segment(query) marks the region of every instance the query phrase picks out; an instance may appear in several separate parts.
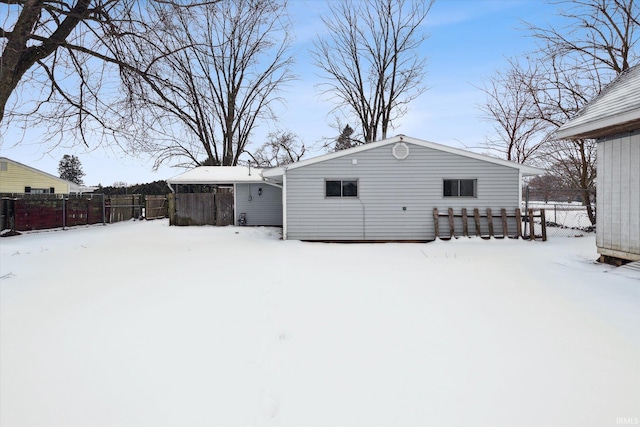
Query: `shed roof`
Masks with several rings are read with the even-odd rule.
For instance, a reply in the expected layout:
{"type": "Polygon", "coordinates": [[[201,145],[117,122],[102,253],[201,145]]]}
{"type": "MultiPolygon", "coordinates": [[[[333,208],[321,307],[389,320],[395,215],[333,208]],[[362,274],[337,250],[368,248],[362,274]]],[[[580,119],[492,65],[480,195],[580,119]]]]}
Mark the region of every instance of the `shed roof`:
{"type": "Polygon", "coordinates": [[[168,184],[222,184],[245,183],[262,182],[261,169],[257,168],[250,168],[246,166],[199,166],[167,180],[168,184]]]}
{"type": "Polygon", "coordinates": [[[640,129],[640,65],[636,65],[622,73],[602,90],[600,94],[582,108],[577,115],[559,128],[555,135],[558,139],[581,138],[597,138],[634,130],[640,129]]]}
{"type": "Polygon", "coordinates": [[[534,176],[543,174],[545,170],[513,162],[475,153],[468,151],[431,142],[403,135],[398,135],[393,137],[344,150],[319,156],[280,167],[264,170],[262,175],[268,178],[275,178],[283,175],[285,169],[290,170],[341,157],[401,142],[405,142],[470,158],[517,169],[525,176],[534,176]]]}

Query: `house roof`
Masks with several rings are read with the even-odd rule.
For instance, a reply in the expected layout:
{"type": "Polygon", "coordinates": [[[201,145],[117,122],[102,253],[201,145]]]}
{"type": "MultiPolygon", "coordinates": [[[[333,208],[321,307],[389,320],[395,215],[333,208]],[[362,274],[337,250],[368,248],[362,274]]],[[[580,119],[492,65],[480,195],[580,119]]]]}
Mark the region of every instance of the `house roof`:
{"type": "Polygon", "coordinates": [[[64,184],[68,185],[68,191],[71,193],[84,193],[91,192],[95,191],[98,187],[80,185],[73,182],[69,181],[35,168],[5,157],[0,157],[0,161],[6,161],[11,162],[25,168],[37,173],[44,175],[52,179],[54,179],[64,184]]]}
{"type": "Polygon", "coordinates": [[[58,181],[70,187],[68,188],[72,190],[81,187],[70,181],[65,180],[59,177],[35,168],[19,162],[5,157],[0,157],[0,161],[5,161],[13,163],[39,174],[43,175],[47,177],[58,181]]]}
{"type": "Polygon", "coordinates": [[[0,161],[7,161],[21,166],[32,171],[46,176],[52,179],[54,179],[66,184],[75,184],[69,181],[67,181],[57,176],[48,173],[30,166],[24,164],[14,160],[4,157],[0,157],[0,161]]]}
{"type": "Polygon", "coordinates": [[[263,176],[267,178],[275,178],[283,175],[285,169],[290,170],[337,158],[393,144],[400,142],[404,142],[424,147],[454,154],[470,158],[513,168],[520,170],[523,176],[534,176],[543,174],[545,170],[521,164],[475,153],[460,149],[403,135],[398,135],[393,137],[348,149],[335,152],[301,161],[277,168],[267,169],[263,170],[263,176]]]}
{"type": "Polygon", "coordinates": [[[582,138],[597,138],[640,129],[640,65],[636,65],[622,73],[601,91],[601,93],[583,107],[576,116],[560,127],[554,136],[559,139],[582,138]]]}
{"type": "Polygon", "coordinates": [[[69,181],[35,168],[5,157],[0,157],[0,161],[7,161],[13,163],[37,173],[58,181],[67,186],[69,193],[87,193],[95,191],[99,187],[94,187],[90,186],[80,185],[73,182],[69,181]]]}
{"type": "Polygon", "coordinates": [[[262,182],[261,169],[257,168],[251,168],[244,166],[199,166],[167,180],[168,184],[225,184],[262,182]]]}

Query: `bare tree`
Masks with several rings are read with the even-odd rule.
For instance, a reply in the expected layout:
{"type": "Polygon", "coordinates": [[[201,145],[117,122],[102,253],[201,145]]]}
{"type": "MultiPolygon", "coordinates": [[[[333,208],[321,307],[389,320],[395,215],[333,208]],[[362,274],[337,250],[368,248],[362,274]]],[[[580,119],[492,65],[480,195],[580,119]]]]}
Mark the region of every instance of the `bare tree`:
{"type": "Polygon", "coordinates": [[[306,152],[305,145],[299,140],[299,136],[289,131],[277,131],[269,134],[265,143],[259,148],[252,153],[247,152],[253,162],[259,167],[276,167],[296,162],[302,159],[306,152]]]}
{"type": "MultiPolygon", "coordinates": [[[[527,67],[519,67],[511,60],[507,74],[516,78],[518,91],[525,91],[528,105],[532,106],[528,119],[520,123],[522,134],[531,126],[543,126],[542,145],[539,149],[549,168],[565,182],[580,193],[583,204],[587,209],[591,221],[595,225],[595,214],[591,207],[592,198],[595,193],[596,177],[595,157],[596,153],[595,141],[582,139],[561,141],[555,140],[553,135],[559,126],[575,116],[580,109],[593,98],[617,75],[638,62],[637,46],[640,9],[634,0],[576,0],[558,2],[559,5],[568,7],[558,12],[566,24],[563,28],[529,26],[529,32],[541,42],[539,50],[527,56],[527,67]]],[[[502,116],[502,121],[509,121],[508,117],[502,116]]]]}
{"type": "Polygon", "coordinates": [[[548,124],[537,115],[537,108],[530,93],[537,75],[535,70],[524,70],[518,61],[511,60],[508,69],[504,72],[498,72],[487,80],[485,84],[481,89],[486,95],[486,103],[480,106],[484,119],[491,122],[495,131],[495,135],[489,138],[486,145],[489,150],[508,160],[523,164],[535,162],[537,156],[543,144],[548,124]]]}
{"type": "Polygon", "coordinates": [[[223,0],[217,3],[186,9],[172,5],[156,8],[155,12],[158,17],[153,39],[147,44],[139,44],[130,55],[141,59],[139,67],[151,70],[152,78],[131,72],[125,76],[130,93],[130,115],[148,130],[146,141],[140,148],[156,156],[156,167],[168,160],[178,157],[186,160],[183,164],[210,165],[237,165],[240,156],[247,150],[252,132],[265,119],[275,120],[271,108],[273,103],[279,101],[278,92],[284,84],[292,79],[290,68],[293,59],[287,54],[290,45],[289,24],[286,14],[286,5],[274,0],[223,0]],[[155,49],[168,53],[161,57],[147,56],[145,52],[155,49]]]}
{"type": "Polygon", "coordinates": [[[530,24],[528,28],[532,35],[542,42],[542,52],[549,57],[571,57],[577,60],[576,64],[577,68],[590,67],[600,72],[620,74],[638,61],[638,53],[636,47],[638,40],[637,30],[640,25],[640,9],[636,0],[563,0],[556,3],[561,7],[558,13],[569,25],[561,27],[542,27],[530,24]]]}
{"type": "MultiPolygon", "coordinates": [[[[566,32],[555,28],[530,27],[532,34],[542,42],[540,57],[542,65],[537,85],[532,92],[540,117],[551,125],[552,132],[576,114],[582,107],[599,93],[607,83],[638,61],[637,49],[640,8],[634,0],[579,0],[570,2],[562,2],[567,8],[560,11],[560,15],[570,24],[566,32]]],[[[566,141],[556,141],[551,133],[549,141],[545,146],[545,154],[552,164],[575,189],[581,190],[582,203],[586,206],[591,222],[595,224],[595,214],[591,207],[592,198],[595,193],[596,177],[596,152],[595,141],[581,139],[566,141]]]]}
{"type": "Polygon", "coordinates": [[[118,86],[117,77],[119,72],[132,66],[113,48],[116,41],[120,44],[133,42],[145,33],[138,29],[145,26],[134,0],[97,0],[53,1],[26,0],[21,2],[5,1],[6,13],[3,20],[6,26],[0,30],[0,122],[5,128],[10,124],[15,128],[25,128],[44,123],[49,130],[49,135],[42,135],[45,140],[55,136],[62,139],[70,132],[86,143],[90,132],[114,131],[111,118],[119,116],[119,112],[112,104],[114,88],[118,86]]]}
{"type": "Polygon", "coordinates": [[[315,65],[325,74],[324,93],[336,101],[336,109],[345,108],[357,121],[361,127],[364,143],[375,141],[379,135],[384,139],[394,120],[404,115],[410,102],[424,92],[425,59],[418,56],[416,51],[427,37],[423,24],[434,1],[390,0],[342,0],[330,4],[331,15],[322,18],[328,32],[326,36],[317,38],[313,54],[315,65]]]}
{"type": "MultiPolygon", "coordinates": [[[[0,0],[4,5],[1,13],[3,26],[0,30],[0,124],[4,130],[10,129],[17,130],[40,126],[47,129],[42,135],[42,141],[68,141],[73,138],[87,144],[109,137],[135,138],[139,129],[121,126],[126,122],[126,109],[122,108],[123,96],[121,76],[125,74],[138,74],[141,79],[153,79],[152,69],[142,67],[137,57],[131,55],[130,47],[144,44],[151,47],[155,23],[152,17],[153,8],[161,5],[187,9],[218,0],[200,2],[181,0],[26,0],[22,1],[0,0]]],[[[154,48],[145,54],[157,58],[168,53],[154,48]]]]}
{"type": "Polygon", "coordinates": [[[561,125],[574,116],[588,102],[592,99],[602,90],[604,83],[597,69],[593,69],[588,72],[577,73],[575,67],[564,65],[562,58],[556,57],[540,63],[535,85],[531,86],[530,93],[537,110],[537,118],[546,121],[549,130],[542,151],[549,168],[565,182],[572,189],[578,190],[592,224],[596,222],[595,213],[592,208],[592,201],[596,185],[596,141],[589,139],[563,140],[556,140],[553,134],[561,125]]]}

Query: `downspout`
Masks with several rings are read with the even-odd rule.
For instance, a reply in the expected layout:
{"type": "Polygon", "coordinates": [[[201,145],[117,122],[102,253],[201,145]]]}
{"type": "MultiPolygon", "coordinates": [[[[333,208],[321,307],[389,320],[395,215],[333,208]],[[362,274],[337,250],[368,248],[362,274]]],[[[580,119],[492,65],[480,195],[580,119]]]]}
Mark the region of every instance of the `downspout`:
{"type": "Polygon", "coordinates": [[[362,207],[362,230],[363,240],[366,240],[366,216],[365,205],[360,198],[361,197],[358,197],[358,201],[361,203],[362,207]]]}
{"type": "Polygon", "coordinates": [[[523,175],[521,170],[519,170],[518,173],[518,204],[517,204],[519,209],[522,205],[522,189],[523,179],[523,175]]]}
{"type": "Polygon", "coordinates": [[[283,213],[283,240],[287,240],[288,229],[287,224],[287,184],[286,186],[287,180],[287,173],[288,167],[285,165],[283,173],[282,193],[283,213]]]}
{"type": "Polygon", "coordinates": [[[238,224],[238,219],[236,214],[237,200],[237,192],[236,183],[234,183],[233,186],[233,199],[234,197],[233,206],[233,212],[234,222],[234,226],[237,226],[238,224]]]}
{"type": "Polygon", "coordinates": [[[166,182],[166,183],[168,187],[171,191],[173,193],[175,193],[175,191],[169,182],[166,182]]]}

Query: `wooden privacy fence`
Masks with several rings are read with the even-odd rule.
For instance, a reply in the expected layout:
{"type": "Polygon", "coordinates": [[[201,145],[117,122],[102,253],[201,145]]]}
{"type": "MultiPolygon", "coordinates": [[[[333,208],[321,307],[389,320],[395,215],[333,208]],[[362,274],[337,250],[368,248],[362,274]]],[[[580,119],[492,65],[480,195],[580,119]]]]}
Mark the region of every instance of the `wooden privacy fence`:
{"type": "Polygon", "coordinates": [[[105,203],[103,195],[82,196],[56,195],[15,195],[11,197],[3,197],[1,206],[2,210],[2,229],[8,229],[12,231],[22,231],[46,229],[101,223],[105,223],[105,203]]]}
{"type": "Polygon", "coordinates": [[[141,198],[142,196],[138,194],[133,195],[112,195],[105,199],[106,217],[106,222],[113,223],[128,220],[134,218],[142,218],[142,209],[143,207],[141,198]]]}
{"type": "MultiPolygon", "coordinates": [[[[102,223],[113,223],[141,217],[143,207],[141,195],[120,195],[106,196],[102,194],[68,195],[45,194],[41,195],[15,194],[2,194],[0,208],[0,230],[25,231],[55,228],[102,223]]],[[[167,207],[165,196],[149,196],[152,207],[146,212],[152,212],[155,218],[160,217],[166,217],[167,207]]]]}
{"type": "Polygon", "coordinates": [[[170,224],[182,226],[187,225],[213,225],[222,226],[234,224],[234,196],[231,189],[219,189],[214,192],[208,193],[177,193],[169,195],[169,212],[170,224]]]}
{"type": "Polygon", "coordinates": [[[545,213],[543,208],[536,214],[533,209],[529,209],[527,215],[523,216],[518,208],[512,213],[507,213],[507,209],[501,209],[499,214],[494,214],[490,208],[482,212],[476,208],[471,211],[463,207],[457,215],[451,207],[445,212],[440,212],[434,207],[434,225],[436,238],[450,238],[474,235],[484,238],[497,237],[521,238],[536,239],[535,226],[535,219],[540,219],[541,234],[540,236],[543,241],[547,241],[545,213]],[[525,230],[523,234],[523,223],[525,230]]]}
{"type": "Polygon", "coordinates": [[[155,195],[151,196],[145,196],[145,218],[149,220],[153,219],[164,218],[168,217],[168,208],[167,197],[163,195],[155,195]]]}

